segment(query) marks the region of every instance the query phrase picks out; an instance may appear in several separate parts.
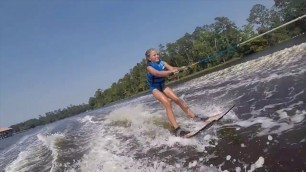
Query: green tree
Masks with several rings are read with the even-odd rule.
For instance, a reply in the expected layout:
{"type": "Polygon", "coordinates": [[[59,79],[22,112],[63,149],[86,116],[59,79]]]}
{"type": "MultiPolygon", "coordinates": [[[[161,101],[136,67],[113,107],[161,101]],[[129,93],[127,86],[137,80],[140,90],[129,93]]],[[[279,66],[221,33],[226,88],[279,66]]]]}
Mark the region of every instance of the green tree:
{"type": "Polygon", "coordinates": [[[250,11],[250,14],[247,20],[250,24],[251,24],[256,28],[257,28],[258,33],[262,33],[267,31],[269,28],[270,24],[269,21],[270,23],[269,17],[270,19],[270,14],[269,9],[268,9],[263,5],[259,4],[255,4],[250,11]]]}

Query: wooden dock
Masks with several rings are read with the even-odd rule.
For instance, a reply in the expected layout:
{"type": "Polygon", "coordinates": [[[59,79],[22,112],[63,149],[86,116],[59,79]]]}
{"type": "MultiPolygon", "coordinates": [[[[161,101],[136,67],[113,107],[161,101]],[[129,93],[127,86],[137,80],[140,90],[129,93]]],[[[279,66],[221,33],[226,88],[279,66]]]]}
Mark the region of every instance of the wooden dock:
{"type": "Polygon", "coordinates": [[[11,128],[0,128],[0,140],[11,136],[13,135],[13,129],[11,128]]]}

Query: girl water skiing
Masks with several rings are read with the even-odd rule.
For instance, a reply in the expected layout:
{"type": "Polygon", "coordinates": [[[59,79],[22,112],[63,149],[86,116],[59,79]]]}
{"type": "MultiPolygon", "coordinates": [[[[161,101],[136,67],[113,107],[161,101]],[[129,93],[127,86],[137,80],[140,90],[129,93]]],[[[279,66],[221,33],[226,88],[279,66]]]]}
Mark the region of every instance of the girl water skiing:
{"type": "Polygon", "coordinates": [[[166,110],[167,117],[171,124],[174,128],[174,132],[176,136],[180,136],[181,137],[189,133],[189,131],[183,130],[181,129],[177,123],[170,103],[171,100],[175,102],[184,111],[187,116],[191,118],[195,118],[197,116],[192,111],[186,104],[186,103],[177,96],[170,87],[166,86],[165,85],[165,78],[183,68],[178,67],[174,67],[170,65],[166,62],[159,59],[159,55],[156,49],[148,49],[145,53],[146,58],[147,62],[147,79],[150,86],[150,90],[155,98],[162,103],[166,110]]]}

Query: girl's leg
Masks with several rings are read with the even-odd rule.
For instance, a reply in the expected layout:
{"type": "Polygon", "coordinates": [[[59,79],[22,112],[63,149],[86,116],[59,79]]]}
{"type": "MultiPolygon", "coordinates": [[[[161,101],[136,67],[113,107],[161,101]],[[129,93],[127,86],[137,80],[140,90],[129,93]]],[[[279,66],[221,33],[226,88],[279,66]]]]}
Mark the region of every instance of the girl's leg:
{"type": "Polygon", "coordinates": [[[152,92],[155,98],[160,101],[163,105],[165,107],[168,119],[172,125],[175,129],[179,126],[178,125],[177,123],[174,115],[173,112],[170,101],[166,95],[165,95],[157,89],[154,89],[152,92]]]}
{"type": "Polygon", "coordinates": [[[188,116],[191,118],[194,118],[195,116],[194,112],[192,112],[192,111],[186,104],[186,103],[179,98],[178,97],[173,91],[170,87],[166,87],[163,91],[166,96],[173,100],[176,104],[180,106],[181,108],[186,114],[188,116]]]}

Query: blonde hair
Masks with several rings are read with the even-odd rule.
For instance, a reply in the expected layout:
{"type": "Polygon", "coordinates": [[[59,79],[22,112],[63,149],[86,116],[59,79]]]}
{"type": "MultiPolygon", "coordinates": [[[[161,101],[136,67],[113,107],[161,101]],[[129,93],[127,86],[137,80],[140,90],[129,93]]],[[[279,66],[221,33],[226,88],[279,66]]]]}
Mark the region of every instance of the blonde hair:
{"type": "Polygon", "coordinates": [[[145,53],[147,63],[151,61],[149,59],[151,52],[155,51],[158,52],[156,49],[153,48],[149,48],[151,49],[148,49],[145,53]]]}

